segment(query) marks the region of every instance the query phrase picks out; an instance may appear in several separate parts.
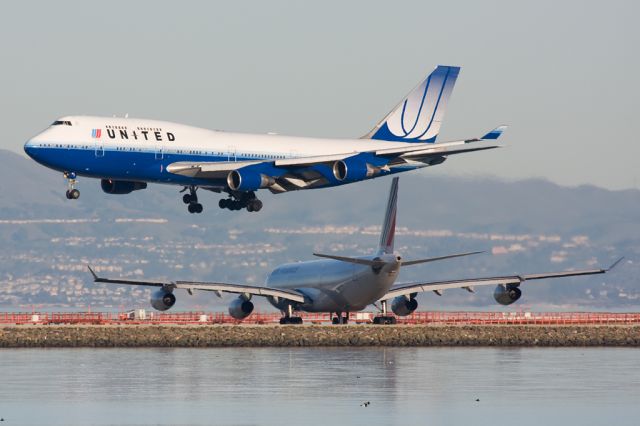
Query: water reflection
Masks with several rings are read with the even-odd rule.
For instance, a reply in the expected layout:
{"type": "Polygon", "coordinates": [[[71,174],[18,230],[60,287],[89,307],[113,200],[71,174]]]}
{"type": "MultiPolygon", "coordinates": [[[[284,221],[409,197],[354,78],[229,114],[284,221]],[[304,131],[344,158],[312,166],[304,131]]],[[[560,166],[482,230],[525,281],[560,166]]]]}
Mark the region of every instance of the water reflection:
{"type": "Polygon", "coordinates": [[[0,351],[0,416],[20,424],[280,424],[292,422],[310,424],[438,424],[513,424],[515,418],[519,425],[566,422],[572,424],[634,424],[640,413],[640,363],[636,349],[428,348],[229,348],[225,349],[25,349],[0,351]],[[372,402],[368,407],[360,407],[364,401],[372,402]]]}

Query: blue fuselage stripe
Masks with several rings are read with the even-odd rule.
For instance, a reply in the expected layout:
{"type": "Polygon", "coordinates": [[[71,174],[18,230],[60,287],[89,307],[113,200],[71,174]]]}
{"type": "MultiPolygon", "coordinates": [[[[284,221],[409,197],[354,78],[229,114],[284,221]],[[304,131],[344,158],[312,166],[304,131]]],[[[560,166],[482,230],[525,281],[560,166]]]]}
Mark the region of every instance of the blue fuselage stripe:
{"type": "MultiPolygon", "coordinates": [[[[226,155],[217,155],[205,154],[199,155],[150,151],[104,150],[91,148],[25,147],[25,151],[36,161],[49,168],[63,172],[74,172],[80,176],[96,178],[108,178],[116,180],[138,181],[179,185],[226,186],[225,179],[214,180],[206,179],[199,179],[167,172],[166,167],[170,164],[178,162],[228,162],[230,158],[226,155]]],[[[334,177],[330,167],[325,164],[319,164],[303,168],[322,174],[329,182],[321,187],[336,186],[351,183],[339,181],[334,177]]],[[[271,174],[278,171],[283,174],[287,171],[272,167],[271,159],[265,158],[265,162],[248,167],[271,174]]],[[[390,174],[420,168],[425,166],[406,165],[388,172],[383,170],[382,175],[390,174]]],[[[239,161],[259,161],[262,159],[254,157],[245,157],[240,154],[235,159],[239,161]]],[[[370,158],[369,162],[376,164],[376,158],[370,158]]]]}

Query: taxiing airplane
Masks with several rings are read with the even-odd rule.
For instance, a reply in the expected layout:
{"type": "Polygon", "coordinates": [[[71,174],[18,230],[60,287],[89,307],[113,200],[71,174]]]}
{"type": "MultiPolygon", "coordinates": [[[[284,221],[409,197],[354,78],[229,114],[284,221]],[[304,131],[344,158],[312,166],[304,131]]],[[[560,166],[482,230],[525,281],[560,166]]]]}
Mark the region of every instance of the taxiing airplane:
{"type": "Polygon", "coordinates": [[[436,143],[447,105],[460,69],[454,66],[439,66],[413,90],[382,120],[367,134],[358,139],[320,139],[282,136],[273,134],[261,135],[238,134],[203,129],[169,122],[142,119],[107,117],[73,116],[59,118],[48,128],[28,141],[24,147],[26,153],[37,162],[63,173],[68,182],[67,199],[77,199],[81,194],[75,186],[78,175],[101,179],[102,191],[111,194],[126,194],[146,188],[148,183],[162,183],[182,186],[183,200],[191,213],[201,213],[203,209],[197,194],[199,188],[229,195],[219,200],[219,207],[237,210],[260,211],[263,203],[255,196],[258,189],[268,189],[274,193],[334,186],[439,164],[451,155],[494,148],[499,146],[475,143],[483,141],[496,141],[506,127],[500,126],[481,137],[442,143],[436,143]]]}
{"type": "Polygon", "coordinates": [[[495,285],[494,299],[502,305],[512,304],[522,296],[520,285],[528,281],[552,278],[605,273],[619,263],[620,259],[607,269],[593,269],[523,275],[500,276],[447,281],[394,284],[402,266],[407,266],[481,253],[477,251],[415,260],[405,260],[394,249],[397,206],[398,178],[394,177],[392,183],[378,248],[375,254],[368,256],[352,257],[313,253],[322,259],[281,265],[271,272],[263,286],[257,286],[216,282],[174,281],[148,281],[101,278],[89,267],[95,282],[159,287],[151,296],[151,304],[155,309],[163,311],[171,308],[176,302],[175,289],[185,289],[191,294],[196,290],[214,291],[219,297],[222,292],[240,294],[229,306],[229,314],[240,321],[252,313],[254,306],[251,300],[253,296],[262,296],[283,313],[280,324],[302,324],[301,317],[294,316],[294,311],[331,312],[334,323],[347,323],[350,312],[360,311],[371,305],[380,306],[382,314],[374,319],[374,323],[381,324],[395,323],[395,317],[387,314],[387,304],[391,302],[391,309],[396,315],[407,316],[418,308],[416,297],[419,292],[432,291],[440,296],[445,289],[460,288],[473,292],[473,286],[495,285]]]}

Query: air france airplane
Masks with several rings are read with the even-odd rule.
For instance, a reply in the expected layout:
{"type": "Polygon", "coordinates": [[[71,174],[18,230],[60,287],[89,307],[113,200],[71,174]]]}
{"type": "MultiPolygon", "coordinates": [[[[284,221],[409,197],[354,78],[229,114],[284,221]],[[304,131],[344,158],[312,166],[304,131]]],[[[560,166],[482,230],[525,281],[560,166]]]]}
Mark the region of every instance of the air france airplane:
{"type": "Polygon", "coordinates": [[[363,310],[369,305],[379,306],[382,314],[374,319],[375,324],[394,324],[397,318],[388,314],[387,306],[390,301],[392,312],[399,316],[409,315],[418,308],[416,297],[419,292],[432,291],[438,295],[447,289],[460,288],[473,292],[473,286],[495,285],[494,298],[501,305],[511,305],[523,295],[519,286],[525,282],[542,279],[605,273],[617,265],[620,259],[607,269],[593,269],[523,275],[500,276],[447,281],[394,284],[402,267],[481,253],[477,251],[416,260],[405,260],[394,249],[397,209],[398,177],[394,177],[392,183],[378,248],[374,255],[353,257],[314,253],[324,259],[280,265],[267,278],[264,286],[256,286],[215,282],[173,281],[147,281],[101,278],[89,267],[95,282],[159,287],[151,296],[150,304],[157,310],[164,311],[171,308],[176,302],[175,289],[186,289],[191,295],[194,290],[214,291],[219,297],[222,292],[240,294],[229,306],[229,315],[241,321],[253,312],[252,296],[266,297],[271,304],[282,312],[281,324],[302,324],[302,318],[294,315],[294,311],[319,312],[328,312],[332,314],[333,322],[343,324],[348,322],[350,312],[363,310]]]}
{"type": "Polygon", "coordinates": [[[481,137],[442,143],[436,143],[447,105],[460,69],[454,66],[439,66],[413,90],[382,120],[367,134],[358,139],[321,139],[267,135],[236,134],[209,130],[168,122],[142,119],[81,116],[61,117],[45,130],[28,141],[24,147],[26,153],[37,162],[63,173],[68,182],[67,199],[76,199],[81,195],[76,186],[78,175],[101,179],[102,191],[111,194],[126,194],[146,188],[149,182],[182,186],[183,200],[191,213],[201,213],[203,209],[198,197],[198,188],[229,195],[219,200],[219,207],[234,210],[246,209],[252,213],[262,209],[262,202],[255,196],[258,189],[267,189],[274,193],[335,186],[442,163],[451,155],[499,147],[476,142],[497,140],[506,127],[500,126],[481,137]]]}

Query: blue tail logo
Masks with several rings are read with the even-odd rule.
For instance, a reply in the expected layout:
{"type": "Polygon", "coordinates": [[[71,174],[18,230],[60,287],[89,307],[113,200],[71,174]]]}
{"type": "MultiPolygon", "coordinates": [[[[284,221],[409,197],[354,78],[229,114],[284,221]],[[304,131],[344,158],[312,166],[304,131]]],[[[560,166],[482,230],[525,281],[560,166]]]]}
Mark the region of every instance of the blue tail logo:
{"type": "Polygon", "coordinates": [[[366,137],[378,140],[427,143],[435,141],[445,114],[448,102],[461,67],[449,66],[439,66],[419,85],[384,119],[366,137]]]}

